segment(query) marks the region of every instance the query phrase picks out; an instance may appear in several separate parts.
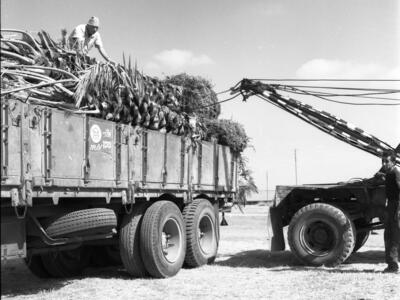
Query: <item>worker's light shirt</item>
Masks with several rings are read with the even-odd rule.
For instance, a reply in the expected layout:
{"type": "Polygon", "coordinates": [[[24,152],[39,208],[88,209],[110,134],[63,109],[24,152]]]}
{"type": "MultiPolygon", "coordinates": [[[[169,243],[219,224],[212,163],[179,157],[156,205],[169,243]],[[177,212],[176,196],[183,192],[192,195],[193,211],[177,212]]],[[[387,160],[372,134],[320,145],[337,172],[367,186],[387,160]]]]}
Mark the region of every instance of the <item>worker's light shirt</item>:
{"type": "Polygon", "coordinates": [[[77,45],[74,45],[75,41],[73,40],[76,39],[80,42],[84,41],[83,42],[82,49],[84,53],[88,53],[95,45],[98,48],[102,48],[103,46],[100,34],[99,32],[94,33],[92,36],[88,36],[86,32],[86,24],[81,24],[76,27],[72,32],[69,37],[69,43],[71,48],[76,49],[77,45]]]}

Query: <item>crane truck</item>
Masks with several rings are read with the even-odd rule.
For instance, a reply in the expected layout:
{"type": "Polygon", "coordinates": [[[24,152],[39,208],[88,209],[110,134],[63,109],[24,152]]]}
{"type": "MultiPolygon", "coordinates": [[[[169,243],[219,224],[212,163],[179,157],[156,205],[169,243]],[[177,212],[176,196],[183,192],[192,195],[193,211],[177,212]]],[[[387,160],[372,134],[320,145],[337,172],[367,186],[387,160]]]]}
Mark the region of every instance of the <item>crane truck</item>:
{"type": "MultiPolygon", "coordinates": [[[[374,229],[380,229],[384,227],[386,197],[382,178],[375,177],[367,179],[363,179],[331,184],[313,184],[290,186],[277,186],[273,203],[269,210],[268,229],[272,234],[270,241],[271,252],[285,250],[285,242],[283,228],[288,226],[287,239],[291,250],[299,261],[307,265],[320,266],[334,266],[343,262],[354,252],[360,249],[368,239],[370,232],[374,229]]],[[[240,93],[245,100],[251,96],[257,96],[266,101],[303,120],[311,125],[336,138],[351,145],[381,158],[384,151],[392,151],[396,153],[396,163],[400,164],[400,145],[395,149],[388,144],[339,118],[301,102],[280,94],[273,84],[268,84],[256,80],[244,79],[231,89],[231,93],[240,93]]]]}

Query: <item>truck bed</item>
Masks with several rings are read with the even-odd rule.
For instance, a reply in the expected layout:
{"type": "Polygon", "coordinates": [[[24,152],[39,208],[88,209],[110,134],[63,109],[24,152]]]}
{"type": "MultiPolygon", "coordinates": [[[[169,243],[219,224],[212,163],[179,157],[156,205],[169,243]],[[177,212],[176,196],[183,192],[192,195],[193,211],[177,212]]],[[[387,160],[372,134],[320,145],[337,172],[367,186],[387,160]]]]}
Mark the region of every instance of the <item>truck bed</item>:
{"type": "Polygon", "coordinates": [[[35,199],[51,198],[56,205],[60,198],[81,198],[88,197],[103,198],[107,203],[113,198],[120,199],[123,203],[134,203],[136,197],[157,197],[167,192],[190,200],[193,194],[205,194],[211,197],[234,197],[237,185],[237,164],[235,156],[228,147],[218,145],[215,141],[194,143],[188,138],[113,122],[86,115],[79,115],[57,109],[24,103],[11,99],[1,101],[1,190],[2,206],[35,206],[35,199]]]}

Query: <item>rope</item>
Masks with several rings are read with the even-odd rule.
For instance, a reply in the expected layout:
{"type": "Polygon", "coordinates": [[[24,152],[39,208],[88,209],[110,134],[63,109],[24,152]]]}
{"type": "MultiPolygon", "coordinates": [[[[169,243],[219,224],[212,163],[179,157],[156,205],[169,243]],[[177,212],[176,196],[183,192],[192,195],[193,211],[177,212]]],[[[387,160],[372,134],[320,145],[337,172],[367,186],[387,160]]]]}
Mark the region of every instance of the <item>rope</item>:
{"type": "Polygon", "coordinates": [[[235,94],[234,96],[227,99],[222,100],[215,103],[202,106],[199,106],[198,109],[206,108],[212,106],[222,103],[230,101],[238,97],[239,95],[240,97],[240,93],[235,94]]]}
{"type": "Polygon", "coordinates": [[[328,99],[322,96],[316,94],[310,93],[304,90],[297,89],[293,87],[292,88],[296,91],[298,91],[303,93],[307,95],[314,96],[321,99],[325,101],[342,104],[358,106],[393,106],[400,105],[400,103],[359,103],[343,101],[328,99]]]}
{"type": "Polygon", "coordinates": [[[400,81],[400,79],[251,79],[249,80],[260,81],[286,81],[297,82],[295,81],[302,82],[314,81],[319,82],[330,82],[328,81],[335,82],[389,82],[400,81]]]}

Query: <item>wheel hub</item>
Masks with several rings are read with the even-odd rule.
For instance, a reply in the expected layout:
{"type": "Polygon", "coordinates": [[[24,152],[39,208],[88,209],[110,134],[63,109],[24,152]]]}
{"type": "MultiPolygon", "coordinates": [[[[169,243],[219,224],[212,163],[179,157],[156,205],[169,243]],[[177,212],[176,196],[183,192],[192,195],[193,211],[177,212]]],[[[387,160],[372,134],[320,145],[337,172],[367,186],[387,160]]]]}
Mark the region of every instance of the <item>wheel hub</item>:
{"type": "Polygon", "coordinates": [[[164,224],[162,231],[161,238],[161,246],[162,252],[165,258],[168,262],[173,263],[178,259],[182,250],[182,233],[178,224],[177,221],[171,218],[167,220],[164,224]]]}
{"type": "Polygon", "coordinates": [[[205,215],[200,220],[198,228],[198,238],[200,249],[206,255],[213,252],[214,246],[215,248],[214,227],[213,222],[209,216],[205,215]]]}
{"type": "Polygon", "coordinates": [[[300,241],[304,249],[309,253],[316,256],[323,256],[327,255],[330,251],[334,249],[335,243],[335,233],[333,229],[329,223],[319,220],[317,221],[312,221],[307,224],[302,228],[300,241]]]}

